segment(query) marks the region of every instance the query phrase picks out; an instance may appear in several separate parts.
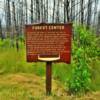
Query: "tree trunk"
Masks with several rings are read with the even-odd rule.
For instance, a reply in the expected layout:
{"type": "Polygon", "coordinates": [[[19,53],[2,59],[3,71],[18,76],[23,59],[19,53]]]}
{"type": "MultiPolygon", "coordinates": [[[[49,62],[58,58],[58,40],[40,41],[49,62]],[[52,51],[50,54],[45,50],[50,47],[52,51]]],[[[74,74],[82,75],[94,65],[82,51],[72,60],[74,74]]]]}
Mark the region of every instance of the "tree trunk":
{"type": "Polygon", "coordinates": [[[66,6],[67,18],[67,22],[71,21],[70,20],[69,13],[69,0],[66,0],[65,6],[66,6]]]}
{"type": "Polygon", "coordinates": [[[88,11],[87,18],[87,29],[90,27],[91,23],[91,16],[92,4],[92,0],[88,0],[88,6],[87,13],[88,11]]]}
{"type": "Polygon", "coordinates": [[[37,22],[40,22],[40,9],[39,6],[40,8],[39,1],[41,0],[36,0],[36,14],[37,22]]]}
{"type": "Polygon", "coordinates": [[[6,0],[6,11],[7,15],[6,13],[7,16],[6,25],[8,33],[10,33],[11,29],[11,20],[10,7],[10,0],[6,0]]]}
{"type": "Polygon", "coordinates": [[[18,40],[19,36],[17,27],[16,23],[16,19],[15,15],[16,17],[15,12],[15,4],[16,3],[12,2],[13,10],[13,27],[15,30],[16,31],[12,31],[16,34],[16,48],[18,53],[19,49],[19,44],[18,40]]]}
{"type": "Polygon", "coordinates": [[[54,0],[53,5],[53,11],[52,22],[54,23],[55,11],[55,0],[54,0]]]}
{"type": "Polygon", "coordinates": [[[33,0],[31,0],[31,23],[33,23],[33,0]]]}
{"type": "Polygon", "coordinates": [[[2,23],[0,18],[0,38],[3,40],[2,28],[2,23]]]}
{"type": "Polygon", "coordinates": [[[81,24],[83,24],[84,20],[84,11],[83,4],[83,0],[81,0],[81,5],[80,3],[81,9],[81,24]]]}
{"type": "Polygon", "coordinates": [[[74,21],[75,17],[74,19],[75,15],[75,0],[71,0],[71,13],[70,20],[71,22],[74,21]]]}
{"type": "Polygon", "coordinates": [[[46,0],[46,6],[47,4],[46,9],[47,9],[46,12],[46,20],[48,23],[48,0],[46,0]]]}
{"type": "Polygon", "coordinates": [[[28,9],[27,4],[27,0],[25,0],[25,20],[26,18],[25,22],[27,25],[28,21],[28,14],[27,9],[28,11],[27,7],[28,9]]]}
{"type": "Polygon", "coordinates": [[[58,1],[56,14],[56,23],[59,23],[59,0],[58,1]]]}

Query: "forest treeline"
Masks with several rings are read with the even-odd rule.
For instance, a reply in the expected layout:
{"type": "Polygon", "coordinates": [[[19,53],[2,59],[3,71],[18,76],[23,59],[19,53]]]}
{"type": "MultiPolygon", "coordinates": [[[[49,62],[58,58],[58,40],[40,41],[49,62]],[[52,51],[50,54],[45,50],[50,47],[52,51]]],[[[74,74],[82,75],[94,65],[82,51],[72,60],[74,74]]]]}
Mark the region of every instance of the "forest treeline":
{"type": "Polygon", "coordinates": [[[95,30],[97,34],[99,34],[100,22],[99,0],[4,0],[0,3],[4,3],[2,5],[3,13],[0,15],[2,16],[0,20],[0,36],[2,39],[7,36],[11,38],[15,37],[14,36],[18,37],[24,33],[24,26],[25,24],[38,23],[43,23],[41,22],[48,23],[63,23],[72,22],[78,24],[83,24],[87,25],[87,28],[91,28],[90,27],[95,30]],[[4,21],[3,23],[2,19],[3,17],[4,21]]]}

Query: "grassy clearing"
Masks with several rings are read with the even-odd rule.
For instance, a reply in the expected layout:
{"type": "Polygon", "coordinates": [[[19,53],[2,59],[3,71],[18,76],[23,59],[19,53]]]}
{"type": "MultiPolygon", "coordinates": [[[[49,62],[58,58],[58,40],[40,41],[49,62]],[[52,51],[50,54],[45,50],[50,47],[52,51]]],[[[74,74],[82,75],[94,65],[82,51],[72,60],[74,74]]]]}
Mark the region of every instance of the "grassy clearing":
{"type": "MultiPolygon", "coordinates": [[[[0,74],[15,73],[21,73],[19,72],[23,73],[21,72],[26,73],[34,73],[40,76],[45,76],[45,63],[37,62],[39,63],[27,63],[26,61],[26,57],[25,48],[22,44],[20,47],[21,47],[19,52],[16,51],[16,48],[10,47],[0,47],[0,74]]],[[[69,77],[70,74],[69,74],[71,70],[71,65],[69,65],[62,63],[54,63],[53,66],[53,76],[55,79],[59,79],[60,81],[65,82],[67,77],[69,77]]]]}
{"type": "MultiPolygon", "coordinates": [[[[72,68],[71,64],[69,65],[62,63],[53,63],[53,92],[52,96],[49,97],[45,96],[45,63],[37,62],[39,63],[27,63],[26,60],[26,56],[24,44],[20,43],[20,51],[18,52],[17,53],[16,49],[10,46],[2,44],[0,44],[0,100],[38,100],[47,100],[48,97],[48,100],[67,100],[66,98],[68,98],[68,100],[73,99],[74,100],[72,96],[71,97],[66,94],[68,93],[64,90],[65,88],[63,85],[65,85],[65,83],[71,75],[72,68]],[[59,80],[59,82],[58,82],[54,80],[59,80]],[[62,83],[62,85],[60,84],[62,83]]],[[[95,91],[100,90],[100,62],[99,60],[95,60],[90,64],[90,68],[92,73],[92,82],[91,89],[95,91]]],[[[97,97],[97,98],[100,97],[100,95],[98,92],[97,97]]],[[[81,100],[85,100],[87,99],[83,99],[81,100]]],[[[98,100],[100,99],[95,99],[98,100]]]]}
{"type": "MultiPolygon", "coordinates": [[[[35,63],[27,63],[26,60],[25,48],[24,46],[21,50],[20,48],[20,52],[17,52],[15,48],[0,48],[0,74],[15,73],[34,73],[40,76],[45,76],[45,63],[41,62],[35,63]]],[[[58,79],[64,83],[70,75],[71,69],[71,65],[69,65],[62,63],[53,63],[53,77],[54,79],[58,79]]]]}
{"type": "MultiPolygon", "coordinates": [[[[45,79],[43,78],[41,78],[35,75],[29,74],[25,74],[19,73],[21,74],[12,74],[0,76],[0,100],[24,100],[22,99],[27,100],[46,100],[46,98],[52,98],[56,99],[57,100],[57,98],[61,98],[61,95],[64,95],[63,92],[64,94],[64,91],[61,86],[62,85],[56,85],[59,84],[54,81],[52,82],[54,83],[53,86],[53,91],[54,91],[51,97],[47,97],[45,94],[45,79]],[[59,96],[55,95],[55,90],[56,92],[59,91],[59,96]],[[58,88],[59,86],[59,90],[58,88]]],[[[49,99],[51,100],[53,99],[49,99]]]]}
{"type": "Polygon", "coordinates": [[[49,96],[44,95],[46,94],[45,87],[45,79],[44,77],[40,77],[36,75],[32,74],[34,75],[27,73],[28,74],[22,73],[17,73],[19,74],[15,73],[17,74],[10,74],[0,75],[0,100],[99,100],[100,94],[100,92],[90,93],[89,93],[86,95],[81,97],[73,96],[73,95],[71,96],[70,97],[64,89],[63,85],[61,85],[61,83],[55,80],[53,80],[52,89],[53,93],[49,96]]]}
{"type": "MultiPolygon", "coordinates": [[[[20,44],[20,51],[18,52],[17,53],[16,48],[10,47],[10,44],[9,47],[4,46],[6,47],[1,46],[0,49],[0,75],[10,73],[28,73],[32,74],[34,73],[39,76],[45,76],[45,63],[40,62],[36,63],[27,63],[26,60],[25,46],[21,43],[20,44]]],[[[70,63],[69,65],[62,63],[53,63],[53,78],[58,80],[64,84],[65,84],[65,83],[71,75],[72,67],[70,63]]],[[[92,62],[90,65],[90,70],[91,68],[93,82],[92,87],[93,90],[100,90],[100,76],[99,78],[100,74],[100,61],[99,60],[92,62]]]]}

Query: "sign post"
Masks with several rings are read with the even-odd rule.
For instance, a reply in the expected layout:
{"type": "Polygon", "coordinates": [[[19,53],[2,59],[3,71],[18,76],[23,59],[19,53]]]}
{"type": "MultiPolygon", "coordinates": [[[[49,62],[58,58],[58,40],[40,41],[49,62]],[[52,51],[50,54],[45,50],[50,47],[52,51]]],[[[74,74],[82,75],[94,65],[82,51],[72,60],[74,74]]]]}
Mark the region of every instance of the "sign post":
{"type": "Polygon", "coordinates": [[[42,23],[40,24],[36,24],[26,25],[25,28],[26,44],[26,54],[27,62],[36,62],[41,61],[46,62],[46,92],[47,94],[51,94],[51,90],[52,84],[51,85],[52,81],[51,83],[52,75],[52,62],[64,62],[68,64],[71,62],[71,41],[72,29],[72,25],[71,23],[65,24],[48,24],[42,23]]]}
{"type": "Polygon", "coordinates": [[[51,94],[52,81],[52,62],[46,62],[46,93],[47,95],[51,94]]]}
{"type": "Polygon", "coordinates": [[[60,59],[60,55],[59,57],[54,57],[50,58],[49,56],[49,58],[45,57],[47,58],[41,57],[38,56],[38,60],[46,62],[46,94],[49,95],[51,94],[52,82],[52,62],[56,61],[60,59]]]}

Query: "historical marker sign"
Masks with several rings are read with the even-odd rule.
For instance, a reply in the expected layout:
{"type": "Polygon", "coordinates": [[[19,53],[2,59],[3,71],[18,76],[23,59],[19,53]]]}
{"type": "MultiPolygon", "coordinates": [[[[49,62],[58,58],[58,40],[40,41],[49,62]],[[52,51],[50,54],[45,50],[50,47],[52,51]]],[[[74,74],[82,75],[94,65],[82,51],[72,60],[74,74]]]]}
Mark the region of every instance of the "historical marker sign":
{"type": "Polygon", "coordinates": [[[72,25],[71,23],[65,24],[47,24],[41,23],[43,24],[39,24],[27,25],[25,26],[26,40],[26,45],[27,61],[30,62],[34,62],[38,61],[38,56],[50,57],[59,56],[60,56],[60,60],[59,61],[61,62],[70,63],[71,59],[71,41],[72,29],[72,25]]]}
{"type": "Polygon", "coordinates": [[[61,62],[70,63],[71,59],[71,41],[72,29],[72,25],[71,23],[67,24],[47,24],[41,23],[43,24],[39,24],[27,25],[25,26],[26,40],[26,45],[27,61],[30,62],[35,62],[39,60],[39,58],[37,57],[47,58],[44,60],[41,61],[46,61],[46,93],[49,94],[51,93],[51,88],[52,84],[51,86],[52,70],[52,61],[54,60],[50,61],[46,59],[49,58],[57,57],[56,58],[59,56],[59,62],[61,62]]]}

